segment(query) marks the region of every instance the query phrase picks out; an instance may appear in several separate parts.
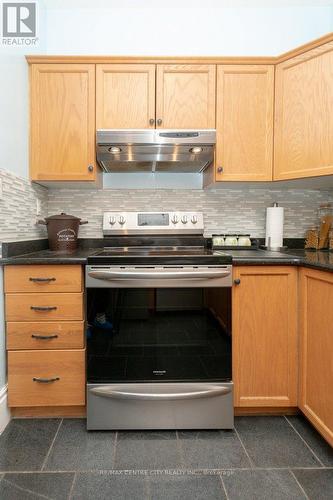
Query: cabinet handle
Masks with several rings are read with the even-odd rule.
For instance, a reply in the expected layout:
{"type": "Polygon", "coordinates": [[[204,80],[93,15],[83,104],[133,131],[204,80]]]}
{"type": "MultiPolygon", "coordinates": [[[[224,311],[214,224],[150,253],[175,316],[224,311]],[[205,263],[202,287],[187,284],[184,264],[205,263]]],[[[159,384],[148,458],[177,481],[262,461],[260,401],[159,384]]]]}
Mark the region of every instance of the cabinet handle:
{"type": "Polygon", "coordinates": [[[235,285],[239,285],[241,282],[241,280],[239,279],[234,279],[234,283],[235,285]]]}
{"type": "Polygon", "coordinates": [[[57,310],[57,307],[55,306],[30,306],[30,309],[36,311],[48,311],[57,310]]]}
{"type": "Polygon", "coordinates": [[[93,172],[94,168],[93,165],[89,165],[88,167],[88,171],[91,172],[93,172]]]}
{"type": "Polygon", "coordinates": [[[162,123],[162,119],[158,119],[157,121],[157,125],[159,125],[159,127],[162,123]]]}
{"type": "Polygon", "coordinates": [[[151,125],[154,125],[155,121],[155,119],[151,118],[149,121],[150,126],[151,125]]]}
{"type": "Polygon", "coordinates": [[[42,383],[50,383],[61,380],[60,379],[60,377],[49,378],[45,378],[33,377],[33,379],[31,379],[35,382],[42,383]]]}
{"type": "Polygon", "coordinates": [[[224,170],[222,166],[220,166],[217,168],[217,172],[219,173],[223,173],[223,169],[224,170]]]}
{"type": "Polygon", "coordinates": [[[57,334],[45,336],[45,335],[32,334],[31,337],[35,339],[42,340],[48,340],[58,338],[58,336],[57,334]]]}
{"type": "Polygon", "coordinates": [[[42,283],[47,282],[56,281],[56,278],[53,277],[49,278],[37,278],[31,277],[30,276],[29,281],[38,283],[42,283]]]}

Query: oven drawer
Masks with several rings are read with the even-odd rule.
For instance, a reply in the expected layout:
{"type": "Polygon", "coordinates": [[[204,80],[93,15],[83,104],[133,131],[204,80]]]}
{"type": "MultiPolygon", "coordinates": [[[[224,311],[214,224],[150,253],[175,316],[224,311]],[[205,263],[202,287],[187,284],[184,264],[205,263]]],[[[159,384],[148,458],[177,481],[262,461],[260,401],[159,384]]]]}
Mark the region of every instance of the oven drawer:
{"type": "Polygon", "coordinates": [[[125,429],[232,429],[234,424],[233,407],[233,383],[182,383],[110,384],[87,384],[87,426],[88,430],[125,429]]]}
{"type": "Polygon", "coordinates": [[[75,320],[83,320],[83,293],[30,293],[28,294],[6,294],[6,301],[5,308],[7,321],[34,321],[75,320]]]}
{"type": "Polygon", "coordinates": [[[78,321],[68,322],[7,322],[6,328],[7,336],[7,349],[14,350],[31,349],[80,349],[84,347],[84,321],[78,321]]]}
{"type": "Polygon", "coordinates": [[[81,292],[83,283],[82,276],[82,269],[80,265],[18,265],[16,266],[6,266],[4,275],[5,293],[35,292],[81,292]]]}
{"type": "Polygon", "coordinates": [[[30,406],[64,406],[85,405],[85,349],[80,350],[56,351],[8,351],[8,394],[10,407],[30,406]]]}

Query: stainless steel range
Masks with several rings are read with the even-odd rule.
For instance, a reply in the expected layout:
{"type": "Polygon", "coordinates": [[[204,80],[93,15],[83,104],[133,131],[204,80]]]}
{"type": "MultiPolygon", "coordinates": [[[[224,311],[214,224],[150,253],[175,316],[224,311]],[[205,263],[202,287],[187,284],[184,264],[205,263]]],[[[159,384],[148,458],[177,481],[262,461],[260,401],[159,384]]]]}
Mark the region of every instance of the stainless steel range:
{"type": "Polygon", "coordinates": [[[231,256],[206,248],[202,213],[188,212],[143,212],[137,213],[109,212],[104,214],[103,225],[105,248],[96,252],[88,258],[86,270],[88,333],[87,346],[87,429],[186,429],[217,428],[228,429],[233,427],[233,390],[231,366],[231,295],[232,275],[231,256]],[[101,324],[96,319],[102,314],[106,321],[101,324]]]}

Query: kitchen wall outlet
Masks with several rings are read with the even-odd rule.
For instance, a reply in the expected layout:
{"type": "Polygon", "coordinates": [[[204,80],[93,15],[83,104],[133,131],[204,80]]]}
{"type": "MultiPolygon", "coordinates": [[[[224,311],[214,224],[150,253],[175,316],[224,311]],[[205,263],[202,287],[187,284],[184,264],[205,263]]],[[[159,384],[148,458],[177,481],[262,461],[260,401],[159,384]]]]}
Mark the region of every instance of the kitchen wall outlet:
{"type": "Polygon", "coordinates": [[[41,215],[41,200],[37,198],[36,199],[36,214],[37,216],[41,215]]]}

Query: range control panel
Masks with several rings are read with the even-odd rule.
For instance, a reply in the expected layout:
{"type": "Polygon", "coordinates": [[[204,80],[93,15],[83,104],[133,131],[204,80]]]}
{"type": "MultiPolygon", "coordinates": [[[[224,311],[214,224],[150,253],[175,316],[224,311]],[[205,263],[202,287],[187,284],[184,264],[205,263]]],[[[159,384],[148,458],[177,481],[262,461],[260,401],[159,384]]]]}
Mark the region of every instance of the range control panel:
{"type": "Polygon", "coordinates": [[[204,230],[203,214],[199,212],[105,212],[103,215],[103,235],[114,235],[171,234],[203,234],[204,230]]]}

